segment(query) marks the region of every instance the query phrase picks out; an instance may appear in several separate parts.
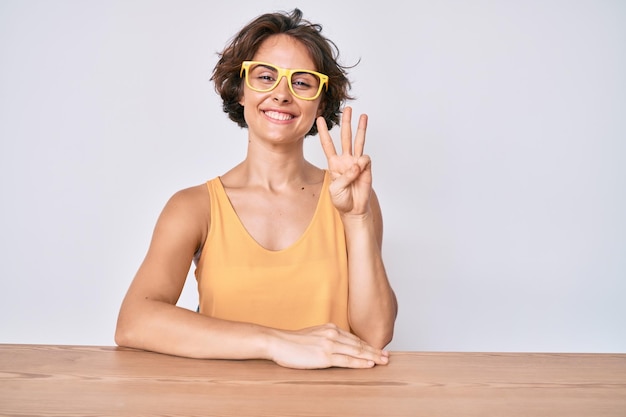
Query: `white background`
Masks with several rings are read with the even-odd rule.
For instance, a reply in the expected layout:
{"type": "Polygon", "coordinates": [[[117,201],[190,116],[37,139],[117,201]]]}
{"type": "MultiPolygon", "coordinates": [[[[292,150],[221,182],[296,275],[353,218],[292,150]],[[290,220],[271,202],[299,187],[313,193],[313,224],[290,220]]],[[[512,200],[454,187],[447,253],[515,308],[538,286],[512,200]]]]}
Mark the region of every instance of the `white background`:
{"type": "MultiPolygon", "coordinates": [[[[361,61],[351,72],[355,112],[370,114],[367,149],[373,159],[374,179],[385,216],[384,256],[401,307],[392,349],[407,350],[626,352],[626,167],[626,1],[390,1],[372,4],[360,1],[134,1],[0,1],[0,343],[112,344],[119,304],[146,251],[156,218],[171,193],[223,173],[245,156],[246,132],[228,120],[208,78],[220,51],[237,30],[260,13],[299,7],[339,46],[345,65],[361,61]]],[[[195,309],[195,281],[190,277],[179,305],[195,309]]],[[[317,137],[307,139],[307,154],[314,163],[324,164],[317,137]]]]}

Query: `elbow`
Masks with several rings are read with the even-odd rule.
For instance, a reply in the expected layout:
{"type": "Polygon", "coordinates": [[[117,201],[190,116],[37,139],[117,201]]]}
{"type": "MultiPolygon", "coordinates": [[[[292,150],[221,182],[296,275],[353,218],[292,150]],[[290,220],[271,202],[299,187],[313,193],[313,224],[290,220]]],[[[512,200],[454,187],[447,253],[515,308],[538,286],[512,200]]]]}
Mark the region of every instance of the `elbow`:
{"type": "Polygon", "coordinates": [[[115,344],[120,347],[132,348],[137,349],[148,349],[144,345],[145,342],[142,334],[135,330],[130,326],[126,325],[120,326],[118,325],[115,332],[114,337],[115,344]]]}
{"type": "Polygon", "coordinates": [[[372,346],[378,349],[383,349],[392,341],[393,337],[393,328],[390,329],[385,331],[380,332],[380,334],[375,338],[374,339],[371,344],[372,346]]]}
{"type": "Polygon", "coordinates": [[[394,329],[393,325],[389,326],[382,326],[378,329],[374,329],[370,328],[359,331],[353,327],[352,330],[356,335],[371,346],[377,349],[383,349],[392,341],[393,337],[394,329]]]}
{"type": "Polygon", "coordinates": [[[131,342],[132,338],[130,335],[132,333],[128,331],[127,327],[118,322],[115,332],[114,337],[115,344],[121,347],[133,347],[131,342]]]}
{"type": "Polygon", "coordinates": [[[393,306],[388,309],[390,313],[377,316],[362,317],[359,321],[348,319],[353,333],[373,347],[379,349],[383,349],[392,341],[394,334],[395,322],[397,315],[397,303],[394,296],[393,306]]]}
{"type": "Polygon", "coordinates": [[[138,347],[139,335],[137,331],[137,320],[128,317],[128,314],[124,314],[124,310],[122,309],[119,315],[114,335],[115,344],[121,347],[127,347],[134,348],[138,347]]]}

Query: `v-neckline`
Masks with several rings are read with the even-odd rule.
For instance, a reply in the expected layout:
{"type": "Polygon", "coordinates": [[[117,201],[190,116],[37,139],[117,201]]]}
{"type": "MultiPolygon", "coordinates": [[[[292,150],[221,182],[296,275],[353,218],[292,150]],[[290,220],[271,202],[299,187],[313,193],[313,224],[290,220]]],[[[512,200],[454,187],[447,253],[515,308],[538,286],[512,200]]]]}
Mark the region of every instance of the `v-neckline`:
{"type": "Polygon", "coordinates": [[[314,212],[306,227],[303,232],[295,241],[284,248],[275,250],[269,249],[261,244],[258,240],[253,237],[244,224],[239,216],[230,199],[220,176],[217,177],[218,188],[228,202],[228,206],[234,216],[237,220],[237,225],[249,239],[252,242],[260,249],[269,253],[283,253],[297,246],[300,242],[304,240],[312,227],[317,218],[322,204],[323,198],[328,198],[328,183],[330,179],[328,171],[324,169],[324,175],[322,184],[314,212]]]}

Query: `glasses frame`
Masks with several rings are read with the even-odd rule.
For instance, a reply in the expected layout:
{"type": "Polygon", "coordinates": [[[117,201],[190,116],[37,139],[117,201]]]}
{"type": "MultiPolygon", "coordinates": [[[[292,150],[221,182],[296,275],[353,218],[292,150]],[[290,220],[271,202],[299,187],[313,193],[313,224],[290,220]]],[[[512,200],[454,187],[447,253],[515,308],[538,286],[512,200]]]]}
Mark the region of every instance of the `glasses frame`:
{"type": "Polygon", "coordinates": [[[247,86],[252,90],[258,92],[268,92],[274,90],[279,85],[282,78],[285,77],[288,83],[289,89],[294,96],[300,99],[310,101],[317,99],[320,95],[323,88],[327,91],[328,87],[329,77],[326,75],[316,71],[304,69],[289,69],[276,66],[276,65],[260,61],[243,61],[241,66],[240,77],[244,78],[247,86]],[[249,80],[249,70],[252,65],[260,65],[275,68],[278,73],[275,84],[271,88],[265,89],[259,89],[252,86],[249,80]],[[317,93],[311,97],[302,97],[295,91],[291,82],[292,74],[302,72],[313,74],[320,78],[320,82],[317,93]]]}

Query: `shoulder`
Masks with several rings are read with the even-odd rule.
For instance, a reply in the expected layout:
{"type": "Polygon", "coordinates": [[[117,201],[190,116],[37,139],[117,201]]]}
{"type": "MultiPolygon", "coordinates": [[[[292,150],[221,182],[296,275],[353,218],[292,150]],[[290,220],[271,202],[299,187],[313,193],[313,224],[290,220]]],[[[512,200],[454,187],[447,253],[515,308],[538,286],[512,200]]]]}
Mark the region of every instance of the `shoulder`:
{"type": "Polygon", "coordinates": [[[186,210],[197,210],[206,207],[210,207],[210,199],[207,184],[203,183],[198,185],[179,190],[170,197],[167,203],[166,207],[170,206],[175,209],[186,210]]]}
{"type": "Polygon", "coordinates": [[[187,238],[196,241],[202,242],[205,237],[209,226],[210,216],[210,198],[206,183],[179,190],[170,197],[162,211],[157,224],[157,231],[167,236],[171,237],[184,235],[187,238]]]}

